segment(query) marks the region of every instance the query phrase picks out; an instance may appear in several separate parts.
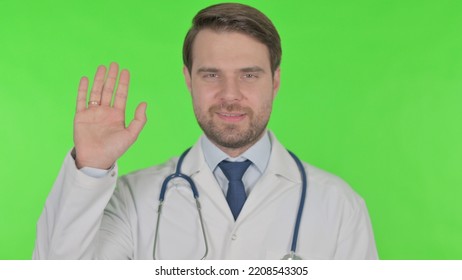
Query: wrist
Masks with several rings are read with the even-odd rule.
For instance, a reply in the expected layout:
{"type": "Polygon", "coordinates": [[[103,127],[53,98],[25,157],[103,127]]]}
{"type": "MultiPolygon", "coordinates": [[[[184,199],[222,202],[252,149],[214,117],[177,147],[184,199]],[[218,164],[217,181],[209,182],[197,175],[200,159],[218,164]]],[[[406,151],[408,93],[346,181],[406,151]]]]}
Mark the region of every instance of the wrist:
{"type": "Polygon", "coordinates": [[[112,163],[108,163],[98,162],[86,160],[81,160],[77,155],[77,153],[75,147],[74,147],[71,152],[71,156],[73,157],[76,166],[79,170],[86,167],[91,168],[93,168],[103,170],[109,170],[113,168],[116,162],[112,163]]]}

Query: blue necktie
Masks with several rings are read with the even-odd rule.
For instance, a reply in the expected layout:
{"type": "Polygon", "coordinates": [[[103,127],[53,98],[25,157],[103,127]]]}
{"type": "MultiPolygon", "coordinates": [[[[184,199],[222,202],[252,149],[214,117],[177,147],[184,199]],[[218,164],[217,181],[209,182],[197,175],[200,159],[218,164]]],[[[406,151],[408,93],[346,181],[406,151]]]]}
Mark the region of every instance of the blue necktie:
{"type": "Polygon", "coordinates": [[[227,194],[226,198],[231,210],[235,220],[236,220],[246,200],[246,195],[244,185],[242,181],[243,174],[244,174],[250,165],[252,161],[247,160],[243,162],[235,162],[223,161],[218,165],[223,172],[226,177],[229,181],[227,194]]]}

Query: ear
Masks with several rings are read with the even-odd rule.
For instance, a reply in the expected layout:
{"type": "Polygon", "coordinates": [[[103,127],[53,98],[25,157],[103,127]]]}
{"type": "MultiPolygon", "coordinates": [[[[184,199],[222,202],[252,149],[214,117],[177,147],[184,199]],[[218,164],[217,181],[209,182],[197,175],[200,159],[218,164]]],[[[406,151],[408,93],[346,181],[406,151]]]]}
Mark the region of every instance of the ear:
{"type": "Polygon", "coordinates": [[[183,72],[185,80],[185,82],[190,93],[191,93],[192,85],[191,76],[187,67],[185,66],[183,66],[183,72]]]}
{"type": "Polygon", "coordinates": [[[280,85],[280,67],[278,67],[275,71],[273,77],[273,88],[274,96],[276,96],[278,92],[280,85]]]}

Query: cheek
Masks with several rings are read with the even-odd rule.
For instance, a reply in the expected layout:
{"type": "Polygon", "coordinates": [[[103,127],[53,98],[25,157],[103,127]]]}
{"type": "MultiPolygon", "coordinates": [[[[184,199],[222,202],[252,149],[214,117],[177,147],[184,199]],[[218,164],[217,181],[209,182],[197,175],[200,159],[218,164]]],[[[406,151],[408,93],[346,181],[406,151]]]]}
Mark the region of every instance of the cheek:
{"type": "Polygon", "coordinates": [[[192,100],[194,108],[194,110],[198,112],[202,111],[206,111],[209,106],[209,105],[203,95],[193,94],[192,96],[192,100]]]}
{"type": "Polygon", "coordinates": [[[192,97],[193,109],[195,113],[196,117],[204,117],[207,115],[210,108],[213,104],[210,102],[210,98],[207,98],[207,94],[206,96],[203,92],[198,92],[197,90],[193,90],[191,93],[192,97]]]}
{"type": "Polygon", "coordinates": [[[269,107],[269,109],[271,109],[274,98],[274,94],[272,90],[268,89],[267,91],[261,93],[256,95],[257,94],[251,95],[248,99],[248,101],[251,107],[255,108],[254,110],[261,112],[263,111],[267,111],[269,107]]]}
{"type": "Polygon", "coordinates": [[[212,102],[215,96],[216,89],[213,87],[209,85],[205,85],[202,83],[193,83],[191,92],[194,103],[195,102],[199,103],[203,105],[212,102]]]}

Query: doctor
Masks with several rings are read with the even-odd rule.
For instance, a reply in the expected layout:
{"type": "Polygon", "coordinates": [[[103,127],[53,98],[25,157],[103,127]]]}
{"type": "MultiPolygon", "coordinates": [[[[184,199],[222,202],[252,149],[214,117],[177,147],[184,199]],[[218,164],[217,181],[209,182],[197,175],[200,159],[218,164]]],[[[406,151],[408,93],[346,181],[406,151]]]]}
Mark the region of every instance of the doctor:
{"type": "Polygon", "coordinates": [[[183,51],[184,68],[183,72],[197,120],[204,134],[179,163],[176,157],[162,165],[149,168],[118,178],[116,161],[134,143],[146,122],[146,104],[142,103],[137,107],[134,119],[125,127],[125,109],[129,83],[129,71],[121,70],[117,88],[118,64],[112,63],[107,71],[102,65],[97,70],[88,101],[88,79],[84,77],[80,81],[74,125],[74,150],[67,156],[37,224],[37,237],[33,258],[39,259],[280,259],[292,251],[292,242],[296,240],[295,258],[310,259],[377,259],[377,254],[372,229],[364,201],[341,179],[305,163],[300,171],[297,162],[266,127],[272,110],[273,101],[279,89],[281,52],[279,35],[270,20],[256,9],[240,4],[219,4],[204,9],[196,15],[185,39],[183,51]],[[196,203],[189,179],[175,178],[167,182],[163,203],[159,202],[162,184],[176,169],[189,178],[197,190],[198,198],[196,203]],[[296,222],[302,197],[304,205],[299,224],[296,222]],[[302,196],[304,182],[307,186],[306,196],[302,196]],[[299,234],[293,237],[296,226],[299,234]],[[304,172],[307,180],[301,179],[304,172]]]}

